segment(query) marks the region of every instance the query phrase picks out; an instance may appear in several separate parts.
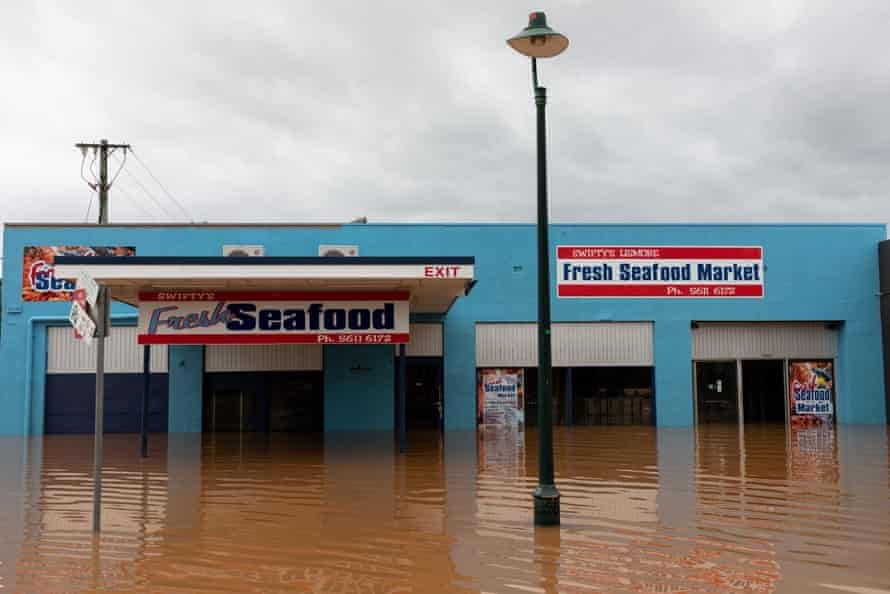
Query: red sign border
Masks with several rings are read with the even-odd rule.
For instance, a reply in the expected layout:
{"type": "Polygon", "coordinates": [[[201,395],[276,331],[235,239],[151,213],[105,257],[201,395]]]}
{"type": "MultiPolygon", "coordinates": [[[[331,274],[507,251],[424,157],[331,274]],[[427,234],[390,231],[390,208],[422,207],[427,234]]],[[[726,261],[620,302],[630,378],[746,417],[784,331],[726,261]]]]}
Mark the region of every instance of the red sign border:
{"type": "Polygon", "coordinates": [[[153,335],[143,334],[138,334],[138,344],[147,345],[200,345],[233,344],[249,345],[264,344],[296,344],[371,345],[408,344],[410,335],[407,331],[403,333],[348,333],[252,334],[235,335],[225,334],[195,334],[185,335],[157,334],[153,335]],[[389,337],[387,341],[371,341],[370,337],[382,337],[389,337]],[[355,338],[355,342],[348,340],[340,341],[344,337],[355,338]]]}
{"type": "Polygon", "coordinates": [[[556,260],[604,261],[625,260],[670,260],[674,259],[695,260],[719,260],[724,259],[747,260],[763,260],[763,246],[703,246],[625,245],[586,246],[580,245],[558,245],[556,249],[556,260]],[[592,248],[607,250],[661,250],[659,256],[622,256],[617,254],[613,257],[597,256],[575,256],[571,254],[571,250],[592,248]]]}
{"type": "Polygon", "coordinates": [[[597,285],[571,284],[562,284],[557,286],[557,296],[564,299],[583,298],[608,298],[623,299],[646,298],[685,299],[714,299],[761,298],[766,294],[763,284],[698,284],[660,283],[658,284],[635,284],[625,285],[619,284],[597,285]],[[693,288],[706,288],[710,289],[725,288],[735,288],[736,294],[732,295],[717,295],[713,294],[701,295],[669,295],[666,290],[670,287],[677,287],[687,290],[693,288]]]}
{"type": "Polygon", "coordinates": [[[377,291],[257,291],[172,290],[168,291],[140,291],[139,296],[139,301],[162,302],[230,301],[294,301],[298,302],[315,301],[400,301],[404,302],[410,300],[410,292],[406,290],[377,291]],[[189,295],[188,299],[167,298],[162,295],[189,295]]]}

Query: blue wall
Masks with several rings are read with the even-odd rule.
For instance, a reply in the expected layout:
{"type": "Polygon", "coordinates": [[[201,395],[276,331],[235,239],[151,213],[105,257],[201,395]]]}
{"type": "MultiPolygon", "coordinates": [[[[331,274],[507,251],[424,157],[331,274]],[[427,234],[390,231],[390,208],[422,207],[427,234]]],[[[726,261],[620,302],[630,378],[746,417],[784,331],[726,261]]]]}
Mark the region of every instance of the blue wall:
{"type": "MultiPolygon", "coordinates": [[[[878,423],[885,422],[878,292],[877,243],[887,237],[884,225],[553,225],[552,244],[719,245],[760,245],[764,246],[766,294],[763,299],[711,300],[585,299],[559,300],[552,294],[553,321],[655,321],[656,410],[659,426],[690,425],[693,419],[690,321],[800,321],[843,320],[838,361],[838,416],[841,423],[878,423]]],[[[475,416],[475,322],[480,321],[535,321],[535,231],[532,225],[382,225],[329,227],[227,227],[213,226],[175,227],[37,227],[7,226],[4,233],[2,355],[0,362],[0,434],[23,432],[26,378],[33,393],[32,431],[39,432],[33,420],[41,416],[40,378],[43,369],[40,357],[32,356],[31,377],[25,378],[27,343],[39,348],[39,332],[30,333],[28,320],[36,316],[67,315],[67,303],[22,303],[20,294],[21,258],[25,245],[134,245],[139,255],[179,256],[188,255],[219,256],[224,244],[263,244],[269,256],[315,256],[319,244],[359,244],[362,256],[475,256],[477,284],[469,297],[458,299],[445,322],[445,424],[448,429],[473,428],[475,416]]],[[[187,370],[174,375],[173,359],[170,370],[170,430],[200,430],[200,374],[195,353],[187,370]]],[[[376,410],[392,424],[392,376],[377,392],[376,410]]],[[[133,312],[121,305],[114,312],[133,312]]]]}
{"type": "Polygon", "coordinates": [[[325,345],[324,350],[324,431],[357,430],[381,430],[394,428],[394,353],[392,345],[325,345]]]}

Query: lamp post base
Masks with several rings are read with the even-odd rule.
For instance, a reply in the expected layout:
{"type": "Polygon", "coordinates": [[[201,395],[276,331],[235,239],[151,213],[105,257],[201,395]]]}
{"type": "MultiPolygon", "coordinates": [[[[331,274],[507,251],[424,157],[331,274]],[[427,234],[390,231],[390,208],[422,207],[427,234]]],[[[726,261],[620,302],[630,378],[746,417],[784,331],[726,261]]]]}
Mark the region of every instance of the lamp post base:
{"type": "Polygon", "coordinates": [[[534,525],[539,526],[555,526],[560,524],[560,494],[555,485],[539,485],[535,490],[533,494],[534,506],[534,525]]]}

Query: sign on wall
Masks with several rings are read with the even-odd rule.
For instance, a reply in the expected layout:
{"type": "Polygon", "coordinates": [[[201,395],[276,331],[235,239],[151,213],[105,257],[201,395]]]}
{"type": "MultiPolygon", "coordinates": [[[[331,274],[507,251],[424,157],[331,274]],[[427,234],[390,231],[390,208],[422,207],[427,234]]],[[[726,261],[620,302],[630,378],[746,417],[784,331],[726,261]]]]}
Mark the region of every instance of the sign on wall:
{"type": "Polygon", "coordinates": [[[524,423],[524,402],[523,369],[519,368],[480,369],[477,373],[477,419],[479,423],[488,426],[522,427],[524,423]]]}
{"type": "Polygon", "coordinates": [[[715,298],[764,297],[763,248],[758,246],[736,247],[720,246],[557,246],[557,295],[562,298],[715,298]]]}
{"type": "Polygon", "coordinates": [[[804,427],[832,425],[834,416],[834,399],[833,362],[828,360],[820,361],[789,361],[789,401],[791,425],[795,427],[804,427]]]}
{"type": "Polygon", "coordinates": [[[52,301],[71,301],[75,288],[75,279],[63,279],[55,277],[54,261],[56,256],[134,256],[136,251],[133,246],[26,246],[24,250],[23,265],[22,300],[29,302],[52,301]]]}
{"type": "Polygon", "coordinates": [[[139,314],[139,344],[282,344],[305,343],[328,344],[382,344],[407,343],[409,338],[409,294],[404,291],[382,292],[268,292],[163,291],[140,293],[139,314]]]}

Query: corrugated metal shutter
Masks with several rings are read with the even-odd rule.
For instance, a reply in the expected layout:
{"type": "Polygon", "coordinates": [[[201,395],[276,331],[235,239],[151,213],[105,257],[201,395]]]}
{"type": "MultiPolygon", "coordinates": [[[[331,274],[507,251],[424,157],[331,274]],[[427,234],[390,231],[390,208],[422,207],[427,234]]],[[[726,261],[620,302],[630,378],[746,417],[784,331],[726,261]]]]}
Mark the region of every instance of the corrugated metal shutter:
{"type": "MultiPolygon", "coordinates": [[[[69,327],[50,326],[47,330],[47,374],[95,373],[96,355],[95,341],[89,345],[74,338],[73,329],[69,327]]],[[[105,344],[105,373],[142,373],[143,347],[137,343],[137,328],[133,326],[113,326],[105,344]]],[[[156,373],[167,373],[167,346],[154,344],[151,348],[151,372],[156,373]]]]}
{"type": "Polygon", "coordinates": [[[205,350],[205,372],[275,371],[322,370],[322,345],[283,344],[285,345],[206,345],[205,350]]]}
{"type": "Polygon", "coordinates": [[[535,324],[522,323],[510,324],[492,324],[478,323],[476,327],[476,349],[477,367],[495,367],[504,366],[533,367],[537,366],[537,333],[535,324]]]}
{"type": "MultiPolygon", "coordinates": [[[[409,341],[406,345],[406,355],[414,357],[438,357],[443,356],[443,327],[441,323],[411,323],[409,333],[410,336],[409,341]]],[[[399,346],[395,345],[395,354],[398,355],[399,346]]]]}
{"type": "Polygon", "coordinates": [[[559,323],[553,325],[553,365],[565,367],[596,366],[652,366],[654,361],[653,348],[653,324],[648,322],[636,323],[559,323]]]}
{"type": "Polygon", "coordinates": [[[692,331],[693,345],[693,359],[700,360],[715,359],[784,358],[834,358],[837,353],[838,330],[828,328],[825,323],[761,323],[739,324],[701,323],[692,331]]]}
{"type": "MultiPolygon", "coordinates": [[[[556,323],[552,325],[553,366],[653,366],[653,335],[652,324],[648,322],[618,322],[614,323],[556,323]]],[[[528,367],[537,366],[538,353],[536,323],[488,324],[481,323],[476,325],[477,367],[517,366],[528,367]]]]}

